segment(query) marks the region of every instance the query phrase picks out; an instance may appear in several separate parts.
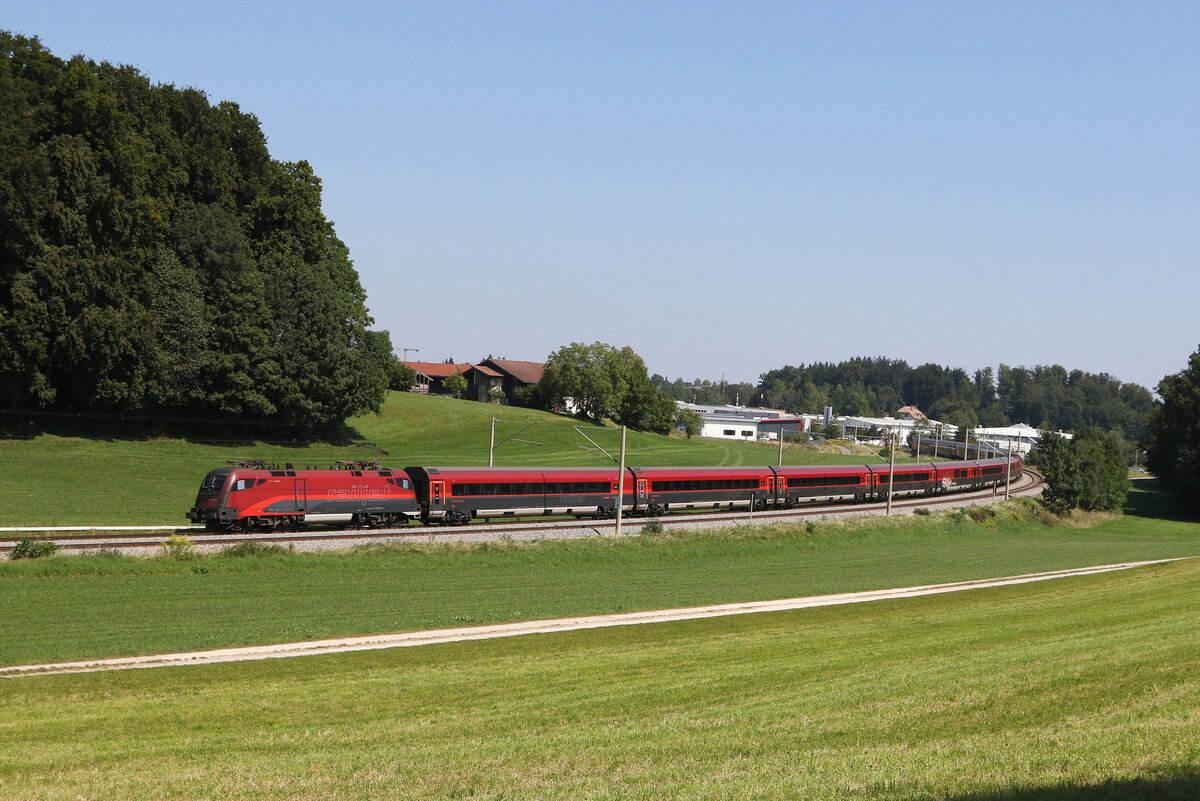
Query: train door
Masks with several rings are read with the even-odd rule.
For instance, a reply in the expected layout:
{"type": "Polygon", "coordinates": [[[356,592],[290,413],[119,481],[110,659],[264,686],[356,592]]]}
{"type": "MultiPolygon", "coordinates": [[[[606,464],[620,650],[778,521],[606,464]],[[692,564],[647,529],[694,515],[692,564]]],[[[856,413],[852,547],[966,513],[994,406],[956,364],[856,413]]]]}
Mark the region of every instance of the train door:
{"type": "Polygon", "coordinates": [[[294,484],[294,493],[295,511],[298,513],[305,513],[306,509],[307,487],[307,479],[295,479],[294,484]]]}
{"type": "Polygon", "coordinates": [[[638,479],[637,491],[638,501],[638,506],[644,506],[647,501],[647,480],[643,479],[638,479]]]}
{"type": "Polygon", "coordinates": [[[430,506],[443,504],[444,489],[445,481],[430,481],[430,506]]]}

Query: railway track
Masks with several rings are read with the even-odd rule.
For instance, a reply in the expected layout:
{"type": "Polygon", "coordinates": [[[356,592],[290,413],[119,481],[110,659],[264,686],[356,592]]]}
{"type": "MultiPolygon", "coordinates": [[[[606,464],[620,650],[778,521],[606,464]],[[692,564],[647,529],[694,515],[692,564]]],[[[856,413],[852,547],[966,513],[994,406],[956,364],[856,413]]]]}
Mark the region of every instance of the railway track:
{"type": "MultiPolygon", "coordinates": [[[[144,535],[100,535],[68,536],[44,533],[0,536],[0,556],[6,557],[21,539],[53,540],[65,554],[107,550],[133,554],[143,554],[160,550],[166,532],[186,534],[193,546],[202,551],[215,551],[236,544],[248,542],[288,546],[304,550],[344,547],[366,543],[412,540],[453,542],[498,539],[531,540],[603,535],[614,531],[612,520],[538,521],[527,519],[457,527],[413,525],[397,528],[255,533],[215,533],[200,529],[184,528],[144,535]]],[[[886,501],[861,504],[842,503],[805,506],[787,510],[748,512],[704,512],[669,514],[659,519],[665,529],[710,528],[725,525],[784,522],[816,518],[841,518],[880,515],[886,511],[886,501]]],[[[936,509],[996,502],[1004,498],[1003,487],[931,498],[927,497],[894,499],[892,505],[893,512],[906,513],[921,507],[936,509]]],[[[1028,495],[1040,492],[1044,484],[1042,475],[1026,469],[1010,488],[1011,495],[1028,495]]],[[[629,517],[624,524],[631,532],[639,531],[649,518],[629,517]]]]}

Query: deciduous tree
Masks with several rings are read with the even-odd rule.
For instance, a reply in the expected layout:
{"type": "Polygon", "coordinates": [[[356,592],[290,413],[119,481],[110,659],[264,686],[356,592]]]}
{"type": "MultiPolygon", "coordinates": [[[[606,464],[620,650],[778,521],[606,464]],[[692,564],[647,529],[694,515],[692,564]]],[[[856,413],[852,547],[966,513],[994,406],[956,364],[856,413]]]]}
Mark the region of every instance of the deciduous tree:
{"type": "Polygon", "coordinates": [[[468,384],[467,380],[459,371],[442,380],[442,385],[444,390],[455,397],[461,397],[462,393],[466,391],[468,384]]]}
{"type": "Polygon", "coordinates": [[[1036,464],[1046,477],[1047,487],[1041,500],[1051,512],[1062,513],[1076,507],[1088,511],[1116,511],[1123,505],[1128,491],[1127,464],[1114,437],[1092,428],[1081,429],[1071,440],[1045,429],[1041,432],[1036,453],[1036,464]]]}
{"type": "Polygon", "coordinates": [[[310,425],[341,422],[348,415],[379,408],[389,380],[391,355],[386,332],[371,332],[363,291],[346,250],[321,210],[321,184],[307,163],[271,160],[258,120],[228,101],[212,105],[202,91],[152,84],[134,68],[52,55],[35,39],[0,31],[0,402],[9,408],[251,418],[310,425]]]}
{"type": "Polygon", "coordinates": [[[629,347],[618,349],[605,343],[597,342],[590,345],[575,343],[561,347],[548,357],[540,386],[541,393],[549,408],[565,408],[569,399],[582,414],[593,419],[611,418],[617,422],[637,429],[668,434],[674,427],[676,404],[668,395],[653,385],[643,360],[629,347]]]}
{"type": "Polygon", "coordinates": [[[1174,496],[1181,510],[1191,516],[1200,516],[1200,348],[1190,356],[1187,367],[1179,373],[1165,377],[1157,386],[1162,402],[1150,418],[1147,447],[1147,466],[1174,496]]]}

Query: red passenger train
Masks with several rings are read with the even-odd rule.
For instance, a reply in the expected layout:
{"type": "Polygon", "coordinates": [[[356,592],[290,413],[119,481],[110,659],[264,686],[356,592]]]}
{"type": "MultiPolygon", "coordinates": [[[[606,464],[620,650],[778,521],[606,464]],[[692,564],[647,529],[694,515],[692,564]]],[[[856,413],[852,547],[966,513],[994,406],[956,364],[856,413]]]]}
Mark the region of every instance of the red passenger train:
{"type": "Polygon", "coordinates": [[[938,494],[997,486],[1017,478],[1024,467],[1019,456],[1007,458],[885,466],[865,465],[783,467],[628,467],[619,486],[615,469],[559,468],[406,467],[402,470],[361,463],[320,470],[247,463],[211,471],[205,478],[187,519],[212,529],[243,530],[293,529],[313,522],[363,528],[403,525],[411,521],[457,525],[479,519],[544,516],[615,517],[619,496],[623,514],[652,516],[686,510],[791,508],[804,503],[885,500],[891,487],[893,497],[938,494]]]}

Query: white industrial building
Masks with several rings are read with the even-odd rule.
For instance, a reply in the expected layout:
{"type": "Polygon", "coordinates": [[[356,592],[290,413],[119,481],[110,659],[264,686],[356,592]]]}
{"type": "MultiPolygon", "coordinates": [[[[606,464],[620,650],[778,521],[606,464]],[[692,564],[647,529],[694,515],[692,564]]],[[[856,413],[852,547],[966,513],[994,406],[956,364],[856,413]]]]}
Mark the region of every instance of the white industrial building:
{"type": "MultiPolygon", "coordinates": [[[[981,427],[973,429],[972,437],[991,445],[1002,452],[1010,448],[1012,453],[1028,454],[1037,444],[1041,431],[1023,423],[1019,423],[1008,427],[985,428],[981,427]]],[[[1063,432],[1056,432],[1067,439],[1071,439],[1073,435],[1063,432]]]]}
{"type": "MultiPolygon", "coordinates": [[[[847,416],[835,419],[841,424],[844,438],[874,444],[885,444],[886,437],[898,431],[901,443],[907,442],[909,435],[918,425],[923,424],[923,431],[932,436],[943,425],[926,419],[919,420],[890,417],[868,417],[847,416]]],[[[954,426],[944,425],[948,437],[954,426]]]]}
{"type": "MultiPolygon", "coordinates": [[[[677,401],[678,407],[698,412],[702,421],[700,436],[741,440],[778,440],[780,436],[794,436],[810,432],[814,424],[825,424],[826,419],[824,414],[790,414],[783,410],[750,407],[695,404],[677,401]]],[[[913,407],[904,407],[899,417],[869,417],[849,416],[828,418],[841,425],[844,438],[882,446],[892,432],[898,433],[901,442],[906,444],[913,430],[919,430],[923,437],[950,440],[958,438],[958,426],[929,419],[913,407]]],[[[976,427],[971,429],[969,441],[985,443],[1001,454],[1010,448],[1013,453],[1027,454],[1036,446],[1040,431],[1024,423],[1005,427],[976,427]]],[[[1073,435],[1057,432],[1069,439],[1073,435]]]]}
{"type": "Polygon", "coordinates": [[[786,417],[786,411],[774,409],[733,406],[695,404],[677,401],[677,405],[682,409],[694,411],[701,417],[702,424],[699,436],[743,440],[753,440],[759,437],[758,425],[760,421],[786,417]]]}

